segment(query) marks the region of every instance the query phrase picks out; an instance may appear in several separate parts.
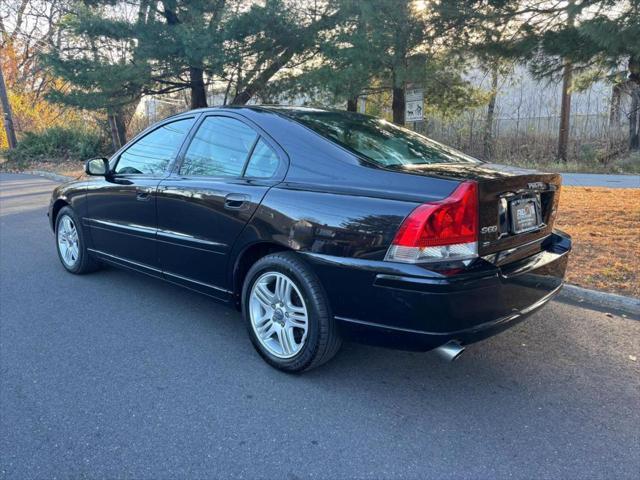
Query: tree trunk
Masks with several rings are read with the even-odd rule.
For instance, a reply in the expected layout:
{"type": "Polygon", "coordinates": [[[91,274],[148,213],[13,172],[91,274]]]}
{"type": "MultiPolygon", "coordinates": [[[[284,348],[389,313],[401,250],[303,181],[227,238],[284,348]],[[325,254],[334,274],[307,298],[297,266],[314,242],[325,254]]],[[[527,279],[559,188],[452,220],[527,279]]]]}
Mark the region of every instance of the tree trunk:
{"type": "Polygon", "coordinates": [[[237,93],[231,104],[234,105],[245,105],[254,95],[262,90],[276,73],[285,66],[294,55],[296,51],[291,47],[287,47],[273,62],[270,66],[265,69],[251,81],[246,86],[244,89],[237,93]]]}
{"type": "MultiPolygon", "coordinates": [[[[260,73],[252,79],[249,77],[245,79],[247,83],[244,89],[240,89],[231,103],[233,105],[244,105],[255,95],[260,93],[266,86],[273,76],[277,74],[297,54],[302,53],[316,42],[318,33],[333,28],[341,13],[341,8],[338,11],[329,15],[323,15],[317,20],[305,28],[305,35],[297,39],[283,44],[281,52],[268,64],[262,69],[260,69],[260,73]]],[[[237,83],[242,84],[241,79],[239,75],[237,83]]]]}
{"type": "Polygon", "coordinates": [[[610,104],[609,127],[615,127],[619,126],[620,122],[620,117],[621,95],[622,91],[619,85],[615,84],[612,88],[612,92],[610,104]]]}
{"type": "Polygon", "coordinates": [[[127,127],[127,123],[126,116],[124,112],[119,111],[114,115],[115,125],[120,145],[124,145],[127,141],[127,133],[126,131],[127,127]]]}
{"type": "Polygon", "coordinates": [[[405,110],[406,106],[405,95],[405,90],[403,85],[397,87],[394,79],[394,84],[392,92],[392,103],[393,123],[398,124],[396,125],[404,126],[405,122],[405,110]]]}
{"type": "Polygon", "coordinates": [[[633,151],[640,150],[640,87],[636,86],[631,93],[632,98],[629,116],[629,149],[633,151]]]}
{"type": "Polygon", "coordinates": [[[203,69],[198,67],[189,67],[191,96],[191,109],[207,107],[206,91],[205,87],[203,69]]]}
{"type": "Polygon", "coordinates": [[[629,60],[628,66],[629,74],[629,80],[631,84],[631,95],[632,99],[629,117],[630,121],[629,128],[629,146],[630,150],[640,150],[640,58],[632,55],[629,60]]]}
{"type": "Polygon", "coordinates": [[[352,112],[357,112],[358,100],[358,96],[354,96],[347,99],[347,111],[352,112]]]}
{"type": "Polygon", "coordinates": [[[495,108],[496,104],[499,75],[498,68],[494,67],[491,73],[491,87],[492,87],[488,105],[483,136],[483,156],[485,160],[490,160],[493,156],[494,139],[493,136],[493,127],[495,108]]]}
{"type": "Polygon", "coordinates": [[[2,105],[4,124],[9,149],[14,149],[17,145],[17,140],[14,127],[12,110],[8,98],[4,76],[0,67],[0,100],[2,105]]]}
{"type": "Polygon", "coordinates": [[[564,66],[562,87],[561,108],[557,157],[564,162],[567,161],[570,121],[571,99],[571,93],[569,92],[572,81],[572,66],[570,61],[566,60],[564,66]]]}
{"type": "MultiPolygon", "coordinates": [[[[204,82],[203,69],[198,66],[193,66],[189,65],[189,86],[191,95],[190,99],[191,107],[192,109],[197,108],[207,107],[206,91],[204,82]]],[[[177,14],[175,1],[162,1],[163,7],[163,15],[165,18],[167,25],[173,26],[181,24],[181,21],[177,14]]]]}
{"type": "Polygon", "coordinates": [[[237,94],[234,98],[231,103],[231,105],[245,105],[252,97],[253,93],[250,89],[245,89],[237,94]]]}
{"type": "Polygon", "coordinates": [[[117,124],[116,115],[111,113],[108,116],[108,120],[112,142],[113,147],[116,152],[122,145],[119,134],[117,124]]]}
{"type": "Polygon", "coordinates": [[[127,132],[126,132],[128,120],[132,116],[129,112],[133,109],[125,107],[124,109],[119,109],[108,113],[108,119],[113,148],[117,150],[127,142],[127,132]]]}

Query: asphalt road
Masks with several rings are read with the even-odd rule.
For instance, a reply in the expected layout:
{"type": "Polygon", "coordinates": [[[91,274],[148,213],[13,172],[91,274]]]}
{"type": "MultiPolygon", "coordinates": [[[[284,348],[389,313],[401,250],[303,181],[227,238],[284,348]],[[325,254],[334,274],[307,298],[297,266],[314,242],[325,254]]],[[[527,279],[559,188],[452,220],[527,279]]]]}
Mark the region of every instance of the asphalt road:
{"type": "Polygon", "coordinates": [[[563,185],[572,186],[591,186],[613,188],[640,188],[640,175],[625,175],[603,174],[562,173],[562,181],[563,185]]]}
{"type": "Polygon", "coordinates": [[[44,212],[53,183],[34,177],[0,174],[0,478],[126,478],[147,479],[178,478],[459,478],[482,479],[509,478],[637,478],[640,471],[640,321],[554,302],[525,323],[471,348],[454,364],[443,363],[432,354],[407,353],[348,344],[331,363],[299,377],[271,370],[253,351],[237,313],[203,296],[139,275],[110,268],[87,276],[68,275],[59,264],[44,212]]]}

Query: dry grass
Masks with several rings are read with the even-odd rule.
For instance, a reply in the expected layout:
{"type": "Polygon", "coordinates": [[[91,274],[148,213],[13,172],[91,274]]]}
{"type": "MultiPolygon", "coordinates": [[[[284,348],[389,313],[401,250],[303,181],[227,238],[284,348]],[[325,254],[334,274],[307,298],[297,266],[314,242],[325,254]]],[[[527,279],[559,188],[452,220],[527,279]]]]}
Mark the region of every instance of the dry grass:
{"type": "Polygon", "coordinates": [[[559,215],[555,225],[573,236],[573,250],[571,255],[567,277],[568,282],[588,288],[640,297],[640,189],[615,189],[592,187],[562,187],[559,215]]]}
{"type": "Polygon", "coordinates": [[[0,171],[11,173],[17,173],[33,171],[42,171],[54,173],[74,178],[83,174],[84,170],[84,162],[66,160],[48,161],[20,162],[14,162],[6,160],[6,158],[0,156],[0,171]]]}

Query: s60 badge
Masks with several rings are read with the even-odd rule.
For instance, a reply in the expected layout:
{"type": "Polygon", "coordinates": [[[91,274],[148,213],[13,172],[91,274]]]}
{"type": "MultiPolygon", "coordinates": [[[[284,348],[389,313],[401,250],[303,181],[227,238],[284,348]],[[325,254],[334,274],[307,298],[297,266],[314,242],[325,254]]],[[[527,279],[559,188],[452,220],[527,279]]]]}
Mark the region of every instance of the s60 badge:
{"type": "Polygon", "coordinates": [[[490,225],[492,226],[488,226],[482,227],[480,231],[482,234],[495,233],[498,231],[498,226],[496,225],[490,225]]]}

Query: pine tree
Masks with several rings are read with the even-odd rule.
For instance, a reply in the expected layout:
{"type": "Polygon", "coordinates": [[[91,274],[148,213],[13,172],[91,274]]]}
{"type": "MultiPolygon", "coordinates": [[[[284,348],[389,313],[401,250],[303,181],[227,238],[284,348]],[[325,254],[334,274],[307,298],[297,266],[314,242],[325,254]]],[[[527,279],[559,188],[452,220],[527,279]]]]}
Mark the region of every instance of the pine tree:
{"type": "Polygon", "coordinates": [[[316,56],[312,60],[301,65],[298,69],[286,71],[268,86],[270,96],[276,98],[281,94],[292,96],[300,95],[312,100],[322,99],[322,103],[338,104],[346,102],[348,111],[356,111],[359,97],[377,93],[389,89],[382,81],[384,68],[377,45],[371,41],[371,36],[367,29],[369,27],[363,17],[360,4],[354,2],[337,0],[333,2],[336,12],[334,17],[335,25],[331,30],[326,31],[318,43],[316,56]]]}
{"type": "Polygon", "coordinates": [[[609,72],[614,71],[613,80],[617,89],[626,92],[631,98],[631,107],[629,113],[629,150],[640,150],[640,0],[630,0],[626,2],[604,1],[600,12],[577,27],[576,32],[580,41],[580,49],[576,52],[577,60],[586,66],[600,66],[601,78],[612,78],[609,72]],[[620,74],[624,80],[619,81],[620,74]]]}
{"type": "Polygon", "coordinates": [[[227,63],[225,77],[229,83],[235,86],[232,104],[239,105],[246,104],[251,98],[267,89],[270,81],[277,77],[286,76],[286,70],[296,68],[313,59],[319,49],[322,36],[334,29],[340,17],[340,12],[333,1],[321,2],[309,2],[305,0],[267,0],[262,4],[253,4],[248,11],[240,13],[228,23],[227,63]]]}
{"type": "Polygon", "coordinates": [[[233,2],[226,0],[163,0],[159,2],[150,2],[144,27],[136,32],[138,45],[137,56],[151,66],[151,84],[146,87],[146,93],[166,93],[186,89],[190,90],[191,108],[207,107],[206,83],[222,71],[225,62],[223,45],[225,40],[224,31],[224,23],[228,5],[233,2]]]}
{"type": "Polygon", "coordinates": [[[103,110],[108,113],[115,147],[126,141],[126,126],[140,98],[144,95],[169,93],[184,90],[190,91],[192,109],[207,106],[206,84],[222,71],[225,61],[223,44],[225,40],[223,24],[229,0],[165,0],[158,2],[147,0],[132,2],[105,0],[94,0],[78,6],[75,14],[69,15],[62,26],[65,43],[44,57],[56,74],[67,81],[68,85],[52,94],[52,99],[83,108],[103,110]]]}
{"type": "Polygon", "coordinates": [[[48,96],[52,100],[84,109],[104,111],[108,116],[113,144],[116,149],[126,142],[126,128],[136,104],[144,92],[144,87],[150,83],[150,70],[145,61],[136,61],[136,46],[134,32],[143,28],[147,6],[144,2],[139,5],[135,20],[115,15],[115,11],[106,3],[90,2],[87,6],[78,4],[75,13],[66,17],[60,26],[60,34],[63,40],[58,47],[43,56],[44,63],[52,68],[53,74],[65,80],[65,84],[52,91],[48,96]]]}
{"type": "Polygon", "coordinates": [[[476,105],[478,98],[477,91],[462,79],[461,57],[452,58],[450,45],[443,46],[452,36],[453,29],[443,32],[436,12],[425,3],[403,0],[391,2],[384,0],[372,0],[365,2],[355,2],[348,0],[333,0],[337,13],[336,27],[322,40],[316,61],[306,64],[301,72],[282,79],[277,85],[283,90],[299,93],[305,92],[328,93],[336,103],[346,102],[348,110],[355,111],[358,98],[364,96],[391,93],[393,122],[404,125],[405,105],[405,88],[408,83],[420,84],[424,88],[430,107],[445,113],[457,112],[462,108],[476,105]]]}
{"type": "Polygon", "coordinates": [[[498,17],[514,33],[509,37],[486,43],[484,47],[501,55],[527,62],[533,74],[539,78],[561,78],[563,82],[563,119],[558,151],[560,158],[566,158],[566,139],[561,138],[568,133],[569,98],[568,94],[574,79],[587,74],[591,81],[606,79],[615,83],[619,89],[631,97],[632,107],[630,116],[629,149],[639,149],[640,138],[640,40],[640,0],[576,0],[554,3],[537,2],[532,0],[517,2],[461,0],[453,2],[462,11],[467,12],[466,21],[483,22],[498,17]],[[488,16],[482,7],[486,2],[494,7],[488,16]],[[618,81],[621,74],[624,80],[618,81]]]}
{"type": "Polygon", "coordinates": [[[390,86],[392,94],[392,115],[394,124],[404,125],[405,119],[405,84],[419,81],[422,77],[434,36],[435,30],[429,14],[427,4],[405,0],[390,2],[383,0],[373,0],[359,3],[361,20],[356,36],[361,36],[360,45],[368,41],[372,52],[377,52],[378,58],[374,60],[373,68],[382,66],[378,76],[390,86]]]}

